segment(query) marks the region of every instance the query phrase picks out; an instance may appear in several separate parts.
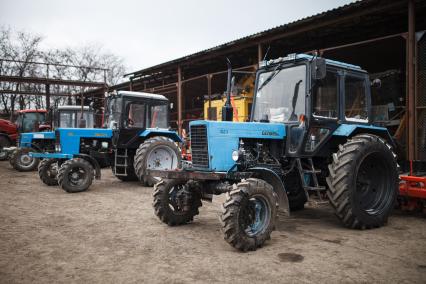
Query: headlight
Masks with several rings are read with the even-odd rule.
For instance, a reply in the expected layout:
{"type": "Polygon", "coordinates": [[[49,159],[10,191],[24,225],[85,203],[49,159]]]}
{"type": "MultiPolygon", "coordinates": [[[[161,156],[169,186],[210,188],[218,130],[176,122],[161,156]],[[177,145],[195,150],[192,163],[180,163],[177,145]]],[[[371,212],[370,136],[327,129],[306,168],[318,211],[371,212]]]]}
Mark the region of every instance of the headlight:
{"type": "Polygon", "coordinates": [[[236,150],[232,152],[232,160],[236,162],[237,160],[238,162],[239,156],[239,152],[240,151],[236,150]]]}
{"type": "Polygon", "coordinates": [[[55,144],[55,152],[61,152],[61,145],[59,144],[55,144]]]}

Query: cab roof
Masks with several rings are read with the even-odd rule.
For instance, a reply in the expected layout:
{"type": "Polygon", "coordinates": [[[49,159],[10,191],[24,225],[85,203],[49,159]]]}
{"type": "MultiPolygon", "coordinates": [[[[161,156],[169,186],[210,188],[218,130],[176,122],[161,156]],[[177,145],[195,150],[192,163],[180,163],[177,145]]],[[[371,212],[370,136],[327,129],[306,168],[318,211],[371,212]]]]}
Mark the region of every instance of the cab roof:
{"type": "MultiPolygon", "coordinates": [[[[81,106],[73,105],[65,105],[63,106],[58,106],[57,109],[60,110],[74,110],[79,111],[81,110],[81,106]]],[[[90,107],[88,106],[83,106],[83,110],[86,111],[90,110],[90,107]]]]}
{"type": "Polygon", "coordinates": [[[28,109],[24,110],[19,110],[18,113],[47,113],[47,110],[43,109],[28,109]]]}
{"type": "Polygon", "coordinates": [[[120,96],[130,97],[141,98],[159,100],[168,101],[168,100],[165,96],[157,94],[148,93],[144,92],[124,91],[117,91],[116,95],[122,95],[120,96]]]}
{"type": "MultiPolygon", "coordinates": [[[[263,67],[284,62],[289,62],[289,63],[297,61],[302,61],[311,60],[315,57],[314,56],[306,54],[291,54],[284,57],[280,57],[276,59],[271,60],[263,61],[260,63],[260,67],[263,67]]],[[[362,72],[366,73],[367,72],[360,67],[360,66],[347,63],[333,60],[329,59],[325,59],[327,65],[330,65],[341,68],[353,70],[353,71],[362,72]]]]}

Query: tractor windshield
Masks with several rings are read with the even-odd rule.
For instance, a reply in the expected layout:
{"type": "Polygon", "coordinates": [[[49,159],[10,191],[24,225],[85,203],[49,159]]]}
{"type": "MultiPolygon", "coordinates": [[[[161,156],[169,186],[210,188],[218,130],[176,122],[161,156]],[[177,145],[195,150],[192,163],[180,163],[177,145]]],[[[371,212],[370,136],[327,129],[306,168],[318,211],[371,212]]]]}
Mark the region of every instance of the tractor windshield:
{"type": "Polygon", "coordinates": [[[162,104],[155,105],[151,105],[150,116],[150,118],[147,125],[151,128],[168,128],[168,104],[166,104],[162,103],[162,104]]]}
{"type": "Polygon", "coordinates": [[[253,114],[253,121],[265,121],[286,123],[284,122],[298,121],[301,115],[305,114],[306,75],[306,65],[300,65],[287,68],[275,70],[268,72],[261,73],[258,77],[258,81],[257,83],[258,89],[256,93],[254,113],[253,114]]]}
{"type": "Polygon", "coordinates": [[[36,131],[35,125],[41,123],[45,121],[45,113],[37,112],[30,112],[22,114],[22,119],[18,119],[17,123],[22,132],[27,132],[36,131]]]}
{"type": "Polygon", "coordinates": [[[114,124],[116,124],[118,128],[119,127],[122,108],[122,99],[118,97],[112,97],[114,98],[109,98],[105,112],[104,117],[104,127],[107,128],[113,128],[114,124]]]}

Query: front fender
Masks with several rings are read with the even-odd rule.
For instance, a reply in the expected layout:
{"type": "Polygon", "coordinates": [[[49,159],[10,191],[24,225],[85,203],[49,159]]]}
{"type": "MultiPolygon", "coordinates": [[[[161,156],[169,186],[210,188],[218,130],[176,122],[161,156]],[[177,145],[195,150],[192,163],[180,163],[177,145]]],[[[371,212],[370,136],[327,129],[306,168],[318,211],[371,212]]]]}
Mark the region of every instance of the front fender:
{"type": "Polygon", "coordinates": [[[248,169],[248,171],[253,172],[255,177],[259,178],[271,184],[274,190],[278,197],[279,210],[288,216],[290,215],[289,203],[284,185],[281,179],[276,172],[268,168],[258,167],[248,169]]]}

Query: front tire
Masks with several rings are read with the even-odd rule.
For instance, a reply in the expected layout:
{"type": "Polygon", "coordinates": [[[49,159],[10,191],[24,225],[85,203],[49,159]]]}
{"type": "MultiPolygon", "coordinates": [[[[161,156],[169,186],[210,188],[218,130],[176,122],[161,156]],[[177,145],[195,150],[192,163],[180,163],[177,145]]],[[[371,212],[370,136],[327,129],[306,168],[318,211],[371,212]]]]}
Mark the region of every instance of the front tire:
{"type": "Polygon", "coordinates": [[[225,202],[223,205],[222,214],[220,218],[222,225],[222,230],[224,234],[224,238],[230,245],[239,250],[244,251],[256,250],[257,248],[262,247],[265,242],[270,239],[270,235],[274,228],[278,207],[278,202],[277,197],[271,185],[260,179],[250,178],[237,184],[237,188],[229,193],[225,202]]]}
{"type": "Polygon", "coordinates": [[[135,154],[134,165],[135,172],[140,181],[146,185],[151,186],[158,182],[161,179],[147,174],[147,169],[164,170],[172,170],[181,167],[181,152],[179,148],[173,140],[169,138],[161,136],[155,136],[157,137],[150,138],[140,145],[135,154]]]}
{"type": "Polygon", "coordinates": [[[154,185],[153,204],[155,214],[162,222],[172,226],[186,224],[193,221],[194,216],[199,214],[198,208],[202,206],[201,197],[198,193],[189,189],[187,183],[177,180],[172,180],[164,179],[154,185]]]}
{"type": "Polygon", "coordinates": [[[32,171],[36,170],[39,164],[40,160],[36,158],[29,156],[29,152],[30,152],[34,149],[26,148],[18,148],[12,153],[9,161],[12,167],[16,170],[21,172],[25,172],[32,171]]]}
{"type": "Polygon", "coordinates": [[[64,162],[59,169],[57,177],[58,183],[62,189],[69,193],[75,193],[85,191],[89,188],[92,183],[94,175],[94,170],[92,165],[87,161],[81,158],[74,158],[64,162]]]}
{"type": "Polygon", "coordinates": [[[354,137],[344,144],[339,147],[339,151],[333,155],[333,162],[329,166],[329,177],[327,177],[328,190],[327,195],[338,219],[347,227],[359,229],[368,229],[383,226],[387,221],[395,202],[398,190],[398,175],[396,157],[388,143],[380,137],[369,134],[362,134],[354,137]]]}
{"type": "Polygon", "coordinates": [[[55,159],[45,159],[41,160],[39,165],[38,168],[38,172],[40,179],[45,184],[49,186],[53,186],[58,185],[57,175],[58,173],[58,161],[55,159]]]}

